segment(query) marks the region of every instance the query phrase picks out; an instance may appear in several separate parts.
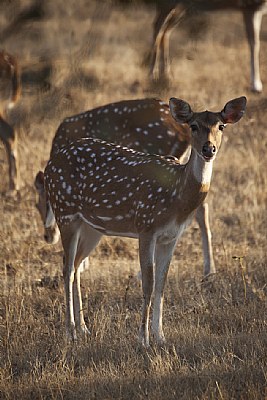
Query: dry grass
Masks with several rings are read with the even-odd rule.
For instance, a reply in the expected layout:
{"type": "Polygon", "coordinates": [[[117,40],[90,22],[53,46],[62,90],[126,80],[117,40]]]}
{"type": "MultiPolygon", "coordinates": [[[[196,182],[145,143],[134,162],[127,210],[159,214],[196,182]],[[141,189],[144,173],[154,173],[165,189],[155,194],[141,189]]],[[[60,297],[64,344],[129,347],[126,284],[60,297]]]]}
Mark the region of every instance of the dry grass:
{"type": "MultiPolygon", "coordinates": [[[[249,93],[249,55],[240,14],[218,13],[203,33],[203,40],[189,39],[185,25],[172,35],[173,79],[171,86],[161,91],[149,86],[142,62],[151,40],[153,13],[141,6],[121,9],[102,1],[70,1],[46,1],[46,16],[38,22],[29,22],[4,41],[5,48],[19,57],[22,68],[23,90],[21,102],[9,118],[17,123],[20,134],[21,179],[23,184],[20,196],[16,200],[4,194],[7,187],[7,164],[3,146],[0,147],[0,199],[1,219],[0,242],[0,398],[7,399],[210,399],[266,399],[267,362],[266,309],[266,234],[267,230],[266,207],[267,202],[266,173],[267,43],[262,40],[261,69],[265,87],[262,96],[249,93]],[[60,245],[48,246],[42,240],[42,227],[34,207],[35,199],[33,180],[36,172],[46,164],[54,131],[64,116],[113,101],[155,95],[168,99],[171,95],[184,98],[198,107],[216,109],[232,98],[242,95],[248,96],[248,112],[240,123],[226,130],[223,147],[215,167],[212,189],[209,197],[217,275],[202,283],[202,256],[200,234],[195,224],[186,233],[177,247],[167,283],[164,323],[168,344],[163,350],[153,346],[148,352],[138,347],[137,336],[140,317],[141,293],[139,282],[134,278],[138,270],[137,244],[134,240],[104,239],[91,258],[92,268],[84,274],[83,291],[85,312],[92,335],[87,342],[70,346],[64,340],[64,298],[61,270],[62,251],[60,245]]],[[[0,25],[5,28],[12,13],[12,2],[7,1],[1,6],[0,25]]],[[[266,38],[266,26],[261,35],[266,38]]]]}

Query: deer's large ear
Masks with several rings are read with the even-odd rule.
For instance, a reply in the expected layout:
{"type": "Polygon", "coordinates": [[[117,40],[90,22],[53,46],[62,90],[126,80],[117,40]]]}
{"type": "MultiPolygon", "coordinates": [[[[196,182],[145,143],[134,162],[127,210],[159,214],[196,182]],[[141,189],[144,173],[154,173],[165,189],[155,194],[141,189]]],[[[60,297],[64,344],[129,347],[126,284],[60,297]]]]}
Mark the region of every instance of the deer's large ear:
{"type": "Polygon", "coordinates": [[[180,99],[174,98],[169,99],[169,104],[172,117],[179,123],[187,123],[192,119],[193,115],[190,105],[186,102],[180,99]]]}
{"type": "Polygon", "coordinates": [[[240,97],[227,102],[224,108],[221,112],[221,115],[223,122],[228,123],[235,123],[239,121],[241,119],[245,112],[247,100],[245,96],[240,97]]]}
{"type": "Polygon", "coordinates": [[[35,179],[34,183],[35,187],[40,194],[44,189],[44,175],[43,171],[39,171],[36,176],[35,179]]]}

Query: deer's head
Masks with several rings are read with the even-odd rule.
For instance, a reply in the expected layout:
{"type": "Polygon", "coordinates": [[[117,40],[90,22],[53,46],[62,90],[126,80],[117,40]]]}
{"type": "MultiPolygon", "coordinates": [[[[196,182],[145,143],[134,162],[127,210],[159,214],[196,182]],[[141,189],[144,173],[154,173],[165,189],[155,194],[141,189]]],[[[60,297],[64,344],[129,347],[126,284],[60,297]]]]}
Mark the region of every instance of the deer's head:
{"type": "Polygon", "coordinates": [[[41,171],[39,171],[36,176],[34,184],[36,189],[38,193],[38,200],[36,204],[36,207],[41,217],[44,227],[44,238],[46,242],[50,244],[54,244],[58,242],[60,234],[51,206],[47,198],[45,189],[44,180],[44,173],[41,171]]]}
{"type": "Polygon", "coordinates": [[[222,132],[227,123],[231,123],[232,124],[238,122],[244,114],[246,106],[246,97],[243,96],[227,102],[222,111],[216,113],[207,111],[201,112],[193,112],[189,104],[181,99],[171,98],[170,101],[170,108],[173,118],[180,123],[187,123],[191,129],[191,143],[192,147],[201,158],[208,162],[215,159],[215,158],[220,146],[222,138],[222,132]]]}

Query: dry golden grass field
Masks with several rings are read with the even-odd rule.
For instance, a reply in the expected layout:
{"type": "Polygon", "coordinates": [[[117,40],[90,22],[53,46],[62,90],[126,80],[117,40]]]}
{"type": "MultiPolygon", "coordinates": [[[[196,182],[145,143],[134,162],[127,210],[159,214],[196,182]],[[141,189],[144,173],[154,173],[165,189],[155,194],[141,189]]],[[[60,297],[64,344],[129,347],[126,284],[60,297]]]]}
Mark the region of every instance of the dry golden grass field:
{"type": "MultiPolygon", "coordinates": [[[[206,16],[204,25],[200,16],[193,24],[184,23],[173,32],[171,39],[172,71],[173,76],[169,87],[158,88],[150,84],[147,78],[147,68],[143,63],[152,40],[152,23],[156,9],[138,3],[125,7],[106,1],[82,0],[43,0],[44,14],[40,19],[21,23],[1,41],[1,46],[19,58],[22,76],[22,96],[9,118],[19,132],[20,175],[22,188],[16,198],[8,196],[8,170],[4,146],[0,146],[0,399],[225,399],[267,399],[267,318],[266,311],[267,253],[266,248],[267,216],[267,19],[262,20],[261,71],[264,87],[262,94],[252,94],[249,89],[249,52],[240,13],[221,12],[206,16]],[[90,269],[83,274],[82,288],[86,321],[91,332],[90,338],[73,345],[65,341],[64,294],[62,275],[62,249],[60,244],[52,246],[44,242],[42,225],[35,207],[36,195],[33,183],[36,172],[46,165],[54,132],[64,117],[114,101],[155,96],[167,100],[172,96],[183,98],[197,109],[220,110],[228,100],[244,95],[249,99],[245,117],[237,124],[226,128],[222,148],[215,166],[209,200],[217,274],[203,281],[203,261],[199,228],[194,221],[178,244],[172,262],[165,291],[164,326],[167,344],[163,349],[153,345],[148,351],[140,348],[137,341],[142,299],[140,283],[135,277],[139,269],[136,240],[105,237],[92,255],[90,269]],[[197,23],[206,29],[193,29],[197,23]]],[[[0,5],[0,32],[5,29],[21,8],[30,4],[28,0],[15,1],[1,0],[0,5]]]]}

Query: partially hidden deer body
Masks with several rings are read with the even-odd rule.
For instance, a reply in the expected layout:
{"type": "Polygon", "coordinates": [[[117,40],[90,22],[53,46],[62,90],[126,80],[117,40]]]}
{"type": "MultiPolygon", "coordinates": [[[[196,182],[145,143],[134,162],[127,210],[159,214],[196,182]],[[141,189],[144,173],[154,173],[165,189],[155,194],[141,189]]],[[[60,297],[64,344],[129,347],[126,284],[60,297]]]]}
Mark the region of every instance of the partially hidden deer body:
{"type": "MultiPolygon", "coordinates": [[[[158,99],[146,98],[147,99],[127,100],[108,104],[65,119],[60,125],[54,137],[51,149],[51,155],[56,152],[62,147],[76,139],[83,137],[91,137],[98,138],[137,150],[146,153],[164,155],[171,155],[177,157],[179,160],[187,154],[190,146],[190,138],[188,125],[179,123],[172,117],[168,104],[158,99]]],[[[207,203],[201,203],[196,214],[196,218],[201,230],[203,251],[204,255],[204,276],[211,274],[216,272],[213,254],[211,234],[209,220],[209,212],[207,203]]],[[[35,186],[39,195],[37,206],[44,224],[49,209],[44,188],[43,172],[39,172],[36,177],[35,186]]],[[[59,237],[58,226],[54,223],[45,228],[45,240],[49,243],[56,243],[59,237]]]]}
{"type": "Polygon", "coordinates": [[[238,10],[242,12],[250,51],[251,77],[251,87],[253,91],[262,92],[262,83],[260,75],[259,59],[260,47],[260,33],[262,17],[267,11],[267,0],[173,0],[166,0],[157,2],[157,9],[154,24],[153,40],[151,52],[150,77],[156,80],[168,78],[170,71],[169,42],[171,31],[184,18],[190,18],[190,15],[205,11],[232,10],[238,10]]]}
{"type": "MultiPolygon", "coordinates": [[[[45,186],[50,204],[60,231],[64,252],[64,277],[66,300],[66,322],[67,332],[72,339],[76,338],[77,332],[88,333],[84,320],[80,286],[80,272],[83,261],[95,247],[103,235],[110,235],[131,237],[139,239],[139,254],[142,277],[143,305],[140,329],[140,341],[145,347],[149,346],[149,319],[152,292],[154,288],[154,303],[152,323],[152,331],[159,345],[165,341],[162,325],[163,291],[175,244],[192,218],[195,210],[204,200],[209,190],[211,179],[213,163],[221,143],[222,133],[225,124],[237,122],[244,114],[246,103],[245,96],[228,102],[220,113],[208,112],[193,113],[189,104],[182,100],[172,98],[170,102],[171,114],[180,123],[186,123],[190,125],[192,150],[188,162],[182,166],[175,159],[158,155],[153,155],[137,152],[131,149],[92,138],[79,139],[63,147],[52,155],[45,169],[45,186]]],[[[51,216],[47,216],[47,226],[51,221],[51,216]]]]}
{"type": "Polygon", "coordinates": [[[0,137],[5,147],[7,155],[9,167],[9,188],[11,191],[19,189],[18,165],[17,152],[17,136],[13,127],[7,121],[8,110],[12,108],[19,98],[21,90],[20,77],[19,69],[16,58],[5,51],[0,51],[0,110],[1,108],[0,117],[0,137]]]}

